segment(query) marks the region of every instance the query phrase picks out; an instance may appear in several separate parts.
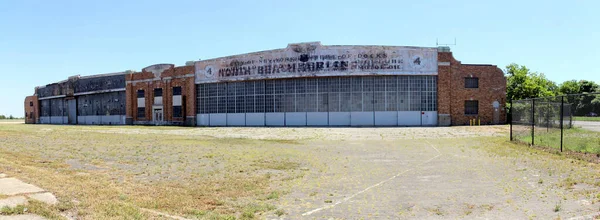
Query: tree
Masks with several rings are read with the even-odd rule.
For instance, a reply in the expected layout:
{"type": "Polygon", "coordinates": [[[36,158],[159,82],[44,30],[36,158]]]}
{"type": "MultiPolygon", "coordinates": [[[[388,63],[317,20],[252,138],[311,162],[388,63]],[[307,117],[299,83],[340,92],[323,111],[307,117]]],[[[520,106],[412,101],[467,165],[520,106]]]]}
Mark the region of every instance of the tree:
{"type": "Polygon", "coordinates": [[[575,80],[569,80],[571,81],[566,81],[562,83],[559,87],[559,93],[564,95],[571,94],[577,94],[581,93],[581,90],[579,82],[575,80]]]}
{"type": "Polygon", "coordinates": [[[6,116],[2,115],[0,115],[0,119],[6,119],[6,116]]]}
{"type": "Polygon", "coordinates": [[[559,89],[555,82],[548,80],[543,73],[532,72],[525,66],[524,66],[513,63],[507,66],[506,65],[507,83],[507,96],[508,100],[519,100],[529,98],[552,96],[556,95],[559,89]]]}

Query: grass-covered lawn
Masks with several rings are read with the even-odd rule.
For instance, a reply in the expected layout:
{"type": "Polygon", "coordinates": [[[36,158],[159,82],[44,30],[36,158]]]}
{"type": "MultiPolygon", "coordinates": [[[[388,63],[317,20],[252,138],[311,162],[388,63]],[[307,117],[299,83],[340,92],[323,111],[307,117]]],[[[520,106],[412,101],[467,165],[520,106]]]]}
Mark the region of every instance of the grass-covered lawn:
{"type": "Polygon", "coordinates": [[[578,116],[574,116],[573,119],[575,121],[599,121],[600,123],[600,117],[588,117],[578,116]]]}
{"type": "MultiPolygon", "coordinates": [[[[564,129],[563,150],[578,152],[600,154],[600,133],[579,128],[564,129]]],[[[549,147],[557,149],[560,149],[560,129],[550,128],[552,129],[540,128],[541,129],[536,128],[535,135],[535,145],[549,147]]],[[[518,136],[518,140],[527,143],[531,143],[531,135],[525,135],[521,136],[518,136]]]]}

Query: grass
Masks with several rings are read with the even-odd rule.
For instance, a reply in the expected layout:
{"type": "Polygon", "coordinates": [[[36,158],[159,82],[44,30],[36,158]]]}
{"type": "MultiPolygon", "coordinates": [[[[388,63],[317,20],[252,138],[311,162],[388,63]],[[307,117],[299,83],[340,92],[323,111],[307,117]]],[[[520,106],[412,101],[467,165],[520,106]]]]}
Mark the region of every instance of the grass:
{"type": "Polygon", "coordinates": [[[573,117],[573,120],[576,121],[600,121],[600,117],[588,117],[580,116],[577,116],[573,117]]]}
{"type": "Polygon", "coordinates": [[[279,141],[236,138],[219,138],[196,135],[155,135],[154,131],[175,132],[187,132],[189,128],[160,127],[155,130],[147,127],[125,127],[60,126],[14,124],[0,124],[0,169],[10,175],[32,183],[54,193],[62,202],[56,207],[36,208],[52,215],[63,212],[72,212],[85,219],[101,219],[112,218],[141,219],[154,218],[155,214],[144,212],[142,208],[180,216],[201,216],[212,219],[243,218],[260,218],[259,214],[276,210],[270,203],[279,199],[282,191],[276,190],[303,176],[299,161],[307,161],[311,155],[283,146],[297,143],[293,141],[279,141]],[[248,201],[252,205],[239,205],[248,201]],[[264,202],[255,204],[250,201],[264,201],[264,202]],[[62,205],[67,203],[72,204],[66,207],[62,205]]]}
{"type": "Polygon", "coordinates": [[[24,214],[26,211],[26,207],[23,205],[19,205],[17,206],[12,208],[7,206],[0,208],[0,215],[15,215],[24,214]]]}
{"type": "MultiPolygon", "coordinates": [[[[576,152],[596,154],[600,154],[600,133],[579,128],[573,128],[569,129],[564,129],[563,144],[563,150],[566,150],[576,152]]],[[[561,138],[560,133],[560,129],[549,129],[542,128],[540,129],[536,128],[535,137],[535,145],[549,147],[558,150],[560,149],[561,138]]],[[[525,135],[521,136],[517,136],[517,140],[526,143],[531,143],[531,135],[525,135]]]]}
{"type": "Polygon", "coordinates": [[[561,211],[562,207],[561,203],[560,202],[556,204],[553,210],[554,212],[558,212],[561,211]]]}
{"type": "MultiPolygon", "coordinates": [[[[400,161],[424,161],[435,155],[437,149],[442,156],[433,161],[447,160],[450,167],[434,172],[445,172],[459,180],[475,179],[484,183],[496,183],[507,188],[507,195],[522,193],[528,197],[534,196],[522,186],[522,176],[533,174],[540,175],[528,181],[544,180],[538,189],[553,188],[547,195],[572,196],[567,183],[577,183],[577,188],[600,186],[596,166],[508,141],[507,128],[500,127],[404,128],[367,128],[303,129],[138,127],[134,126],[61,126],[10,124],[0,124],[0,171],[53,192],[61,202],[55,206],[31,203],[26,206],[28,213],[35,213],[50,219],[62,219],[61,214],[73,215],[78,219],[160,219],[161,215],[147,210],[193,219],[252,219],[297,218],[305,211],[339,202],[348,196],[398,172],[400,161]],[[475,130],[472,136],[454,137],[475,130]],[[486,129],[493,134],[480,135],[486,129]],[[429,148],[430,143],[436,150],[429,148]]],[[[458,219],[457,214],[476,218],[489,211],[500,212],[506,211],[503,197],[480,195],[480,192],[502,193],[503,189],[495,185],[478,192],[475,184],[472,190],[480,198],[489,198],[489,205],[477,204],[469,205],[465,208],[422,198],[431,195],[438,195],[439,201],[446,198],[444,192],[423,188],[408,173],[398,178],[407,178],[406,184],[424,191],[405,203],[410,209],[402,209],[414,218],[435,215],[458,219]],[[426,204],[417,206],[410,203],[421,200],[426,204]]],[[[367,215],[372,202],[378,204],[389,196],[394,197],[396,191],[380,191],[385,187],[376,187],[364,194],[367,202],[350,203],[357,208],[341,215],[367,215]],[[370,198],[371,193],[385,195],[370,198]]],[[[513,196],[507,206],[530,203],[522,198],[513,196]]],[[[472,200],[460,195],[451,197],[458,205],[472,200]]],[[[550,209],[554,202],[538,206],[547,213],[556,214],[550,209]]],[[[457,183],[439,182],[451,190],[457,183]]],[[[589,198],[596,198],[598,190],[589,190],[589,198]]],[[[367,218],[394,218],[375,214],[367,218]]],[[[571,212],[566,205],[561,212],[571,212]]]]}

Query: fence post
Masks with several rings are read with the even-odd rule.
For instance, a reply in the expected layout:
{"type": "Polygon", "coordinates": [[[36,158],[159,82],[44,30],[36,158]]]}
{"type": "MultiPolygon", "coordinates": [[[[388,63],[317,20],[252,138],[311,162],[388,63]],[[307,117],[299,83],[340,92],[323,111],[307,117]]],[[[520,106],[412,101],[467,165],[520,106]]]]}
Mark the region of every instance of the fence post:
{"type": "Polygon", "coordinates": [[[563,152],[563,134],[564,127],[563,123],[564,117],[564,96],[561,96],[561,100],[560,117],[560,128],[561,132],[560,137],[561,135],[560,144],[560,151],[563,152]]]}
{"type": "Polygon", "coordinates": [[[532,132],[531,130],[532,134],[531,134],[532,136],[532,142],[531,144],[532,146],[535,145],[535,99],[532,99],[532,108],[531,112],[532,114],[531,118],[532,120],[532,132]]]}
{"type": "Polygon", "coordinates": [[[509,114],[510,118],[509,120],[510,128],[510,141],[513,141],[513,102],[511,98],[510,102],[510,106],[509,108],[510,116],[509,114]]]}

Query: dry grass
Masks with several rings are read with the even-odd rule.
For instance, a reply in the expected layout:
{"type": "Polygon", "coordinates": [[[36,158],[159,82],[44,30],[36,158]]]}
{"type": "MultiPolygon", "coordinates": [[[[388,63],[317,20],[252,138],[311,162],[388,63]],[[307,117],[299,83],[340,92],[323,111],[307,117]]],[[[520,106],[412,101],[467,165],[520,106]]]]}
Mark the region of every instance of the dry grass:
{"type": "MultiPolygon", "coordinates": [[[[276,209],[269,201],[278,198],[281,192],[275,189],[303,175],[299,168],[304,154],[282,146],[296,143],[292,141],[242,139],[238,138],[218,138],[203,136],[170,135],[109,133],[101,127],[70,126],[12,125],[0,125],[0,170],[54,192],[62,204],[71,204],[70,207],[49,207],[41,214],[50,218],[55,217],[60,213],[70,213],[84,219],[104,219],[117,218],[140,219],[152,218],[152,214],[140,210],[144,208],[181,216],[203,218],[257,218],[261,213],[272,212],[276,209]]],[[[156,128],[161,130],[185,132],[186,128],[156,128]]],[[[145,127],[132,127],[138,130],[149,129],[145,127]]],[[[127,130],[127,126],[117,128],[127,130]]]]}
{"type": "MultiPolygon", "coordinates": [[[[408,214],[415,218],[431,216],[453,218],[464,216],[477,217],[487,213],[498,214],[529,202],[538,196],[545,200],[547,195],[567,197],[572,201],[580,196],[600,202],[598,166],[508,142],[506,127],[394,128],[203,128],[120,126],[59,126],[12,124],[0,124],[0,171],[53,192],[61,202],[54,207],[32,202],[27,207],[28,211],[52,219],[60,219],[67,215],[83,219],[152,219],[161,217],[144,209],[195,219],[237,219],[294,218],[303,212],[339,201],[350,195],[426,160],[441,152],[442,156],[432,162],[430,170],[418,167],[413,172],[433,172],[429,174],[409,173],[386,184],[400,183],[415,187],[415,197],[407,201],[401,215],[408,214]],[[450,195],[445,188],[425,189],[417,188],[426,183],[438,185],[436,178],[446,178],[439,184],[450,187],[470,183],[494,183],[478,189],[476,184],[470,189],[450,198],[459,200],[452,202],[413,204],[440,195],[450,195]],[[480,199],[464,205],[464,193],[480,199]],[[493,189],[507,198],[480,194],[493,189]],[[573,187],[581,191],[579,196],[571,192],[573,187]],[[527,181],[533,182],[535,188],[528,188],[527,181]],[[531,176],[535,178],[525,181],[522,176],[531,176]],[[448,180],[466,182],[459,184],[448,180]],[[438,146],[435,150],[428,145],[438,146]]],[[[394,200],[400,193],[389,187],[377,187],[368,192],[378,196],[354,204],[356,209],[343,214],[349,218],[387,218],[380,216],[366,216],[371,203],[394,200]]],[[[574,209],[566,201],[561,209],[562,214],[574,209]]],[[[554,213],[551,209],[556,200],[542,209],[554,213]]]]}

